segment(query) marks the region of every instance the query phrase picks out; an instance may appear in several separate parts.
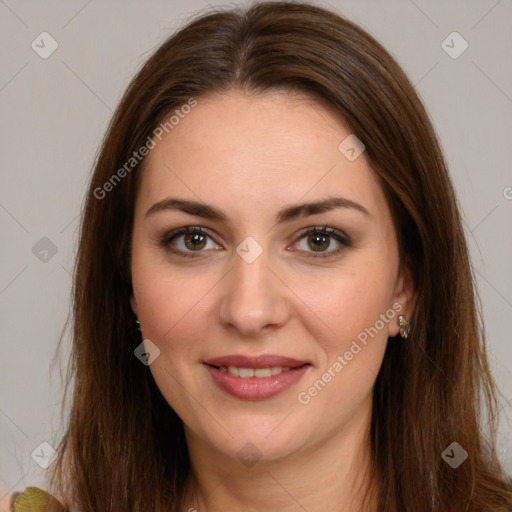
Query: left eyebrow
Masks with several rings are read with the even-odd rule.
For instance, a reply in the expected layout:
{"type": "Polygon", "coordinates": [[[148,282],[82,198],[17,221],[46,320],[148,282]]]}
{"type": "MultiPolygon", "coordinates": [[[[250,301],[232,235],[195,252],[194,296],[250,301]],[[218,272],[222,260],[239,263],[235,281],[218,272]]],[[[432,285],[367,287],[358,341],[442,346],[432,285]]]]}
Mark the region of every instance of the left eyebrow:
{"type": "MultiPolygon", "coordinates": [[[[319,214],[339,208],[351,208],[361,212],[367,216],[371,216],[369,212],[365,207],[358,203],[348,199],[340,197],[332,197],[324,200],[289,206],[279,211],[276,216],[276,222],[278,224],[291,221],[297,218],[319,214]]],[[[226,222],[228,218],[227,214],[216,207],[205,203],[175,198],[167,198],[152,205],[147,211],[145,215],[147,217],[158,212],[173,210],[181,211],[188,214],[201,217],[212,220],[226,222]]]]}
{"type": "Polygon", "coordinates": [[[281,223],[293,220],[299,217],[314,215],[340,208],[352,208],[362,213],[367,216],[371,216],[368,210],[364,206],[354,201],[340,197],[333,197],[325,200],[307,203],[305,203],[284,208],[283,210],[279,211],[276,217],[276,223],[281,223]]]}

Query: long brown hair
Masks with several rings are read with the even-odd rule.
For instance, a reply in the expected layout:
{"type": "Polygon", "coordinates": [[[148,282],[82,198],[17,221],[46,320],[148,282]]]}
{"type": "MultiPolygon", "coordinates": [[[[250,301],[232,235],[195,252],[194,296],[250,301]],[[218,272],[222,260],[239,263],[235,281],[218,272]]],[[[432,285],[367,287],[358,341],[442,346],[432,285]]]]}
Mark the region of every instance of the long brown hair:
{"type": "Polygon", "coordinates": [[[69,421],[58,450],[59,456],[52,468],[50,489],[71,511],[116,512],[180,510],[181,494],[190,475],[190,464],[181,420],[163,398],[149,371],[132,353],[141,340],[129,302],[131,292],[130,251],[135,199],[145,159],[134,163],[130,158],[154,136],[154,129],[178,108],[209,93],[226,93],[236,87],[257,94],[278,89],[298,91],[337,113],[366,147],[365,155],[381,183],[394,218],[402,263],[408,260],[412,265],[418,296],[409,339],[403,343],[389,343],[375,384],[371,436],[374,475],[382,482],[377,509],[383,512],[505,511],[512,507],[512,482],[502,471],[495,448],[498,391],[488,368],[482,318],[455,194],[430,119],[407,76],[383,47],[361,28],[335,13],[303,2],[257,2],[245,8],[215,9],[192,20],[163,43],[147,61],[129,85],[111,121],[96,162],[83,211],[73,290],[73,339],[69,379],[73,386],[69,421]],[[468,459],[455,470],[440,455],[455,441],[467,452],[468,459]]]}

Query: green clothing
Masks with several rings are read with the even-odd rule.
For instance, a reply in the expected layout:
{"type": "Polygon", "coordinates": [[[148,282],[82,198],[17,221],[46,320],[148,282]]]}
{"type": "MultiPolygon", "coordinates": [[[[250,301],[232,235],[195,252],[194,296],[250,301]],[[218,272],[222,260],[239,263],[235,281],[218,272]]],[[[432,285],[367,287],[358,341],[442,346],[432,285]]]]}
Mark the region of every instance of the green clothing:
{"type": "Polygon", "coordinates": [[[47,512],[49,509],[53,512],[65,512],[64,508],[56,499],[46,492],[39,488],[35,487],[26,487],[23,493],[18,492],[14,493],[11,498],[11,512],[47,512]]]}
{"type": "Polygon", "coordinates": [[[11,512],[46,512],[49,510],[52,512],[66,512],[65,508],[52,496],[41,489],[36,487],[26,487],[23,493],[13,493],[11,500],[11,512]],[[53,508],[47,509],[51,504],[53,508]]]}

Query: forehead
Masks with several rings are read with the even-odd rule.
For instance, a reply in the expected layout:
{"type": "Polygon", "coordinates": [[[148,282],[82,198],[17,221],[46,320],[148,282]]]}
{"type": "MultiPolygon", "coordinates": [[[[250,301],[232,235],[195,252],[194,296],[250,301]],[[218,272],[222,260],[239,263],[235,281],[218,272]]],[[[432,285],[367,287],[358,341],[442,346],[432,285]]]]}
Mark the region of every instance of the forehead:
{"type": "Polygon", "coordinates": [[[332,111],[305,96],[282,91],[261,95],[250,95],[242,91],[232,91],[221,95],[197,98],[197,105],[184,115],[161,140],[155,139],[156,145],[146,158],[138,202],[148,206],[169,194],[221,205],[238,207],[241,212],[248,210],[264,212],[275,202],[277,207],[302,200],[312,200],[338,192],[355,201],[368,203],[375,208],[384,207],[382,191],[363,154],[352,162],[339,150],[339,145],[352,133],[332,111]]]}

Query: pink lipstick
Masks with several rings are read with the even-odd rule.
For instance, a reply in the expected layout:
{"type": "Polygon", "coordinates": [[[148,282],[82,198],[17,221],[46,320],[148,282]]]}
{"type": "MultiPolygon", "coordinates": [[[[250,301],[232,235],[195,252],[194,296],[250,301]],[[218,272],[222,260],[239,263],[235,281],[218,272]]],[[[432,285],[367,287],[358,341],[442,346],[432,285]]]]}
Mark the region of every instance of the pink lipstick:
{"type": "Polygon", "coordinates": [[[312,364],[307,361],[276,355],[264,355],[253,357],[238,355],[229,355],[206,360],[204,363],[214,382],[220,389],[237,398],[249,400],[260,400],[272,397],[286,390],[298,381],[312,364]]]}

